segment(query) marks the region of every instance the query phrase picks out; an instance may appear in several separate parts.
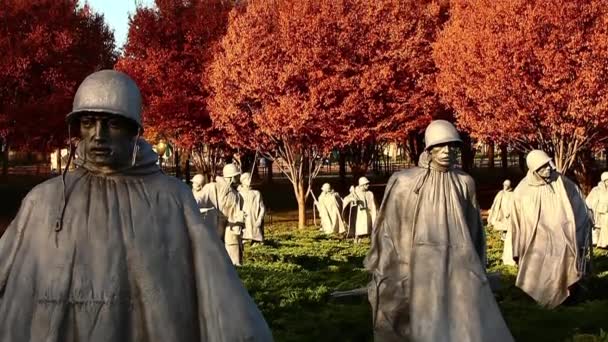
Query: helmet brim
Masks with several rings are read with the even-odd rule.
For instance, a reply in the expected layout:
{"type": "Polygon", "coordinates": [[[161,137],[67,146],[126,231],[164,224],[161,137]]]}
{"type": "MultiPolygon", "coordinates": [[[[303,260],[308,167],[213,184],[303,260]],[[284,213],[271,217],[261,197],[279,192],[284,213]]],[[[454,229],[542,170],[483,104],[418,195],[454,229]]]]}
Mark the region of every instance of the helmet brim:
{"type": "Polygon", "coordinates": [[[68,113],[65,120],[69,125],[75,120],[81,116],[87,113],[105,114],[119,116],[131,122],[137,126],[142,133],[143,131],[143,126],[138,122],[128,117],[122,112],[110,109],[100,108],[82,108],[78,110],[68,113]]]}
{"type": "Polygon", "coordinates": [[[443,139],[436,141],[434,141],[432,145],[427,146],[426,149],[428,150],[435,146],[444,144],[449,143],[456,143],[461,144],[463,143],[461,139],[459,138],[445,138],[447,139],[443,139]]]}

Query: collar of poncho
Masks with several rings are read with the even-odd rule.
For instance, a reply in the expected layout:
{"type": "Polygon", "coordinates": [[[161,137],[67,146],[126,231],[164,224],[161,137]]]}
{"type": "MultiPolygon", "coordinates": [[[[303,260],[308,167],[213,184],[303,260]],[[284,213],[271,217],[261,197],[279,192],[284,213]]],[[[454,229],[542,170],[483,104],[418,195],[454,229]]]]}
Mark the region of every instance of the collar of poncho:
{"type": "Polygon", "coordinates": [[[419,167],[440,172],[445,172],[449,171],[454,168],[452,167],[442,167],[431,163],[432,159],[431,154],[426,151],[424,151],[420,156],[418,165],[419,167]]]}
{"type": "Polygon", "coordinates": [[[527,177],[527,183],[531,186],[545,186],[549,185],[554,182],[558,179],[560,174],[556,171],[553,171],[548,179],[544,179],[540,177],[539,177],[529,170],[526,179],[527,177]]]}
{"type": "Polygon", "coordinates": [[[78,145],[76,151],[76,157],[74,164],[94,174],[107,176],[118,175],[146,175],[161,171],[160,170],[157,164],[158,156],[153,150],[151,145],[143,139],[139,139],[137,143],[138,147],[135,163],[124,168],[110,171],[111,172],[103,171],[95,165],[90,160],[86,160],[84,149],[84,143],[82,140],[78,145]]]}

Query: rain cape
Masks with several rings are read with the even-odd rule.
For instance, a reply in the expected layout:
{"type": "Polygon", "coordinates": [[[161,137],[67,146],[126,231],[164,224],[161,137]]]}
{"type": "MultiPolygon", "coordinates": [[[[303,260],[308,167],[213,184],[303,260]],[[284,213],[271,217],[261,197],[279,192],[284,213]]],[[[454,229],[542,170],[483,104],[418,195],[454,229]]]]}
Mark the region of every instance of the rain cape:
{"type": "Polygon", "coordinates": [[[488,215],[488,224],[492,226],[496,230],[506,232],[507,230],[508,224],[507,224],[510,213],[513,191],[501,190],[496,196],[490,209],[488,215]]]}
{"type": "Polygon", "coordinates": [[[372,236],[371,248],[364,262],[366,269],[373,275],[368,287],[368,297],[372,307],[375,342],[411,341],[422,342],[450,342],[513,341],[493,295],[485,271],[485,236],[476,199],[474,180],[458,169],[438,170],[430,167],[427,154],[422,154],[420,166],[394,174],[388,182],[384,198],[372,236]]]}
{"type": "Polygon", "coordinates": [[[513,190],[505,191],[507,190],[502,190],[496,195],[491,208],[488,214],[488,224],[492,226],[496,230],[503,232],[506,236],[504,238],[503,253],[502,258],[503,264],[508,265],[515,266],[516,264],[512,257],[512,230],[509,224],[509,220],[512,204],[513,190]]]}
{"type": "Polygon", "coordinates": [[[217,176],[215,182],[211,182],[205,185],[197,195],[196,200],[198,207],[208,209],[203,214],[203,221],[207,227],[216,227],[217,233],[220,238],[224,239],[226,232],[226,227],[232,223],[242,222],[242,204],[243,200],[240,194],[228,184],[224,178],[217,176]]]}
{"type": "Polygon", "coordinates": [[[358,185],[353,192],[346,196],[343,200],[343,208],[350,210],[350,231],[353,232],[355,236],[363,236],[370,235],[371,230],[375,222],[377,214],[377,209],[373,193],[369,190],[365,191],[361,188],[358,185]],[[349,208],[352,203],[356,203],[356,206],[349,208]]]}
{"type": "Polygon", "coordinates": [[[597,237],[594,237],[594,242],[599,247],[604,248],[608,247],[608,188],[603,180],[595,187],[592,190],[587,197],[586,202],[588,206],[593,212],[593,217],[596,230],[599,230],[597,237]]]}
{"type": "Polygon", "coordinates": [[[318,199],[318,203],[315,203],[320,216],[321,228],[325,234],[343,233],[347,231],[341,215],[342,202],[340,197],[334,191],[326,193],[321,193],[318,199]]]}
{"type": "Polygon", "coordinates": [[[148,144],[141,140],[135,166],[118,172],[103,174],[85,160],[77,159],[78,168],[66,175],[65,211],[62,216],[62,182],[59,176],[36,186],[24,199],[19,212],[0,241],[0,341],[30,342],[183,341],[272,341],[272,336],[264,319],[238,277],[213,227],[204,225],[190,189],[177,179],[164,175],[155,164],[157,157],[148,144]],[[57,227],[58,220],[64,221],[57,227]]]}
{"type": "Polygon", "coordinates": [[[587,262],[586,257],[590,250],[592,220],[580,189],[571,180],[554,171],[548,182],[528,172],[527,176],[519,183],[514,192],[511,220],[513,251],[513,257],[520,260],[516,285],[542,305],[551,308],[558,306],[569,296],[569,287],[578,282],[585,272],[587,262]]]}
{"type": "Polygon", "coordinates": [[[239,192],[243,199],[243,210],[246,214],[244,220],[245,224],[245,228],[243,232],[243,239],[257,241],[261,242],[264,241],[264,217],[266,209],[259,191],[245,188],[241,188],[239,192]]]}

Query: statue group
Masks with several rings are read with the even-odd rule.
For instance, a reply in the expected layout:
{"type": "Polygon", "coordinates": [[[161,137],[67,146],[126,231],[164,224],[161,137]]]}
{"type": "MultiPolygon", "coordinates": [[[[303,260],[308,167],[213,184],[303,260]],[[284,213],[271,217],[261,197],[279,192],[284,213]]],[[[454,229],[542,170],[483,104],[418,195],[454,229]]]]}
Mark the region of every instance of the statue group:
{"type": "Polygon", "coordinates": [[[221,177],[216,177],[215,181],[202,186],[203,176],[199,174],[192,179],[192,191],[197,204],[207,226],[217,228],[218,235],[222,240],[234,266],[241,266],[243,262],[243,240],[251,241],[251,245],[264,243],[264,222],[265,208],[260,191],[251,189],[251,173],[242,174],[236,165],[231,163],[224,166],[221,177]]]}
{"type": "MultiPolygon", "coordinates": [[[[202,175],[193,176],[191,190],[180,181],[164,174],[157,165],[158,157],[142,136],[141,95],[134,81],[124,73],[104,69],[87,77],[79,87],[66,123],[80,135],[80,142],[70,150],[66,172],[35,187],[24,199],[21,208],[0,240],[0,341],[231,341],[273,341],[271,330],[239,278],[234,266],[243,263],[243,240],[256,244],[264,243],[264,204],[260,192],[251,188],[251,173],[242,173],[235,164],[226,164],[221,175],[206,185],[202,175]],[[72,159],[77,168],[68,171],[72,159]]],[[[461,138],[452,123],[436,119],[425,130],[425,149],[417,167],[394,173],[387,185],[380,210],[364,176],[343,199],[325,183],[315,204],[320,214],[321,228],[326,234],[345,233],[357,240],[371,234],[371,246],[363,264],[372,277],[367,289],[373,315],[374,340],[379,342],[408,341],[434,342],[439,341],[513,341],[491,290],[486,272],[486,239],[473,178],[455,166],[461,138]]],[[[518,266],[517,285],[542,305],[552,308],[565,302],[588,272],[592,244],[608,247],[608,172],[585,200],[579,188],[556,170],[549,155],[537,150],[527,154],[528,175],[513,189],[507,180],[492,206],[487,222],[504,235],[503,263],[518,266]]]]}
{"type": "Polygon", "coordinates": [[[339,194],[333,191],[329,183],[325,183],[322,187],[318,200],[315,200],[315,206],[319,213],[322,231],[327,234],[341,234],[346,233],[347,237],[354,237],[356,244],[362,237],[370,235],[374,223],[376,219],[377,211],[375,199],[373,194],[369,189],[369,180],[365,177],[361,177],[358,182],[358,186],[350,188],[348,195],[342,199],[339,194]]]}

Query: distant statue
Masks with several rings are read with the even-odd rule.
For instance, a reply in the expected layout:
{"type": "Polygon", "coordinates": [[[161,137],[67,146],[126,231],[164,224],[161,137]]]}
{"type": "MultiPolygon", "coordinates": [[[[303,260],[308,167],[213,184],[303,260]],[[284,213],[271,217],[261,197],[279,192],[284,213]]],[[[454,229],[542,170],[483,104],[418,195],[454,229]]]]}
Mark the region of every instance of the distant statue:
{"type": "Polygon", "coordinates": [[[357,187],[351,187],[349,195],[344,198],[343,203],[344,206],[350,206],[349,221],[350,226],[349,231],[354,232],[355,238],[355,242],[359,242],[361,237],[369,235],[371,233],[373,225],[376,219],[377,209],[373,193],[369,189],[369,180],[365,177],[360,177],[357,187]]]}
{"type": "Polygon", "coordinates": [[[202,204],[202,191],[203,187],[205,184],[205,179],[203,175],[201,174],[197,174],[191,179],[192,187],[192,192],[194,197],[196,201],[199,206],[202,204]]]}
{"type": "Polygon", "coordinates": [[[239,180],[240,170],[233,164],[226,164],[223,169],[223,175],[215,177],[215,180],[203,186],[202,190],[196,195],[200,198],[197,201],[202,212],[204,221],[210,226],[215,228],[219,237],[223,241],[225,240],[226,228],[229,220],[235,221],[240,214],[242,203],[241,197],[236,189],[239,184],[239,180]]]}
{"type": "Polygon", "coordinates": [[[241,176],[241,185],[239,188],[239,193],[241,194],[243,201],[243,208],[245,225],[242,239],[250,241],[252,245],[264,242],[264,218],[266,210],[260,191],[251,189],[251,173],[243,173],[241,176]]]}
{"type": "Polygon", "coordinates": [[[321,188],[322,192],[319,196],[317,201],[315,201],[315,205],[319,213],[321,224],[321,229],[324,233],[329,234],[344,233],[346,230],[342,217],[341,218],[342,201],[339,195],[333,191],[329,183],[325,183],[321,188]]]}
{"type": "Polygon", "coordinates": [[[509,227],[509,220],[511,209],[513,191],[510,180],[505,180],[503,183],[503,189],[496,195],[491,208],[488,214],[488,224],[496,230],[501,232],[504,243],[502,259],[503,260],[503,264],[512,266],[516,265],[512,257],[512,231],[509,227]]]}
{"type": "Polygon", "coordinates": [[[594,187],[587,197],[586,202],[588,206],[592,211],[594,220],[594,231],[593,242],[600,248],[608,248],[608,172],[603,172],[601,176],[601,180],[596,187],[594,187]]]}
{"type": "Polygon", "coordinates": [[[443,120],[435,120],[427,127],[425,133],[426,148],[420,158],[419,167],[411,168],[394,174],[388,182],[385,195],[372,236],[372,244],[364,262],[365,268],[373,275],[368,287],[368,296],[373,311],[374,342],[413,341],[433,342],[438,341],[465,342],[512,342],[513,338],[501,314],[490,286],[485,269],[485,233],[477,203],[474,180],[455,166],[459,146],[462,142],[453,124],[443,120]]]}
{"type": "Polygon", "coordinates": [[[513,257],[519,267],[516,285],[544,307],[553,308],[561,304],[578,288],[576,285],[587,272],[588,254],[590,255],[592,219],[579,187],[556,170],[552,160],[544,151],[533,150],[526,157],[528,172],[526,176],[519,184],[514,191],[511,215],[511,221],[513,248],[513,257]]]}

